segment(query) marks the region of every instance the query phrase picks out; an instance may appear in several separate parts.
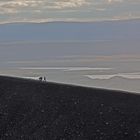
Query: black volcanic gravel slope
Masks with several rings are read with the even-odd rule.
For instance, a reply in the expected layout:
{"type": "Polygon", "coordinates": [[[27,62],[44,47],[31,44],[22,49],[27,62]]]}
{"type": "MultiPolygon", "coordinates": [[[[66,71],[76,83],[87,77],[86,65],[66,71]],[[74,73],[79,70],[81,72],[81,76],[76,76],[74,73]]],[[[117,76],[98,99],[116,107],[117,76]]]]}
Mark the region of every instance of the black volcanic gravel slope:
{"type": "Polygon", "coordinates": [[[45,83],[37,81],[32,80],[28,80],[17,78],[12,78],[8,77],[0,76],[0,140],[140,140],[140,95],[122,92],[118,91],[98,89],[67,85],[52,83],[45,83]]]}

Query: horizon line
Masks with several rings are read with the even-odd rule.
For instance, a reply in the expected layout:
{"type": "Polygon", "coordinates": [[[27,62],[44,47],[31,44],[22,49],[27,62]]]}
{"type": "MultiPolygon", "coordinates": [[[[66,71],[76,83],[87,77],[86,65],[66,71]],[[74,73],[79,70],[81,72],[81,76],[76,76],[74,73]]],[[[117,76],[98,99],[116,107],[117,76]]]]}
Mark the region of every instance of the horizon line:
{"type": "Polygon", "coordinates": [[[0,22],[0,25],[11,24],[42,24],[57,23],[94,23],[101,22],[99,23],[104,22],[108,22],[123,21],[127,21],[140,20],[140,18],[132,18],[128,19],[113,19],[99,20],[84,20],[86,21],[82,20],[77,21],[79,20],[72,20],[74,21],[70,20],[65,20],[67,21],[63,20],[58,20],[54,21],[56,20],[52,21],[54,20],[50,21],[19,21],[5,22],[0,22]]]}

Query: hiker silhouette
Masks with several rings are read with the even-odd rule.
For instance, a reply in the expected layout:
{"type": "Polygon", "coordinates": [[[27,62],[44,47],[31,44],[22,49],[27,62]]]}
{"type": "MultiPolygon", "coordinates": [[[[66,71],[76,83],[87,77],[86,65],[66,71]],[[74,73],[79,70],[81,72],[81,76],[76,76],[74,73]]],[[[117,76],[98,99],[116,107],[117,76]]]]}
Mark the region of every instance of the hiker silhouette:
{"type": "Polygon", "coordinates": [[[43,79],[43,77],[39,77],[39,80],[42,81],[43,79]]]}

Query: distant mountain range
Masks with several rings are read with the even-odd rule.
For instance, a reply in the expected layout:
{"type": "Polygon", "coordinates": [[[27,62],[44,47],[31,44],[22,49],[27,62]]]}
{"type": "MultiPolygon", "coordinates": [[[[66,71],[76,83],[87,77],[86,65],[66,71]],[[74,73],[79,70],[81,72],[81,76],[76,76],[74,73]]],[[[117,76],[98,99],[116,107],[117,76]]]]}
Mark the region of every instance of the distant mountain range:
{"type": "Polygon", "coordinates": [[[94,22],[83,22],[85,23],[77,22],[60,22],[40,23],[15,23],[1,24],[0,27],[0,42],[11,41],[83,41],[112,40],[139,40],[140,38],[140,20],[126,20],[122,21],[114,21],[94,22]]]}

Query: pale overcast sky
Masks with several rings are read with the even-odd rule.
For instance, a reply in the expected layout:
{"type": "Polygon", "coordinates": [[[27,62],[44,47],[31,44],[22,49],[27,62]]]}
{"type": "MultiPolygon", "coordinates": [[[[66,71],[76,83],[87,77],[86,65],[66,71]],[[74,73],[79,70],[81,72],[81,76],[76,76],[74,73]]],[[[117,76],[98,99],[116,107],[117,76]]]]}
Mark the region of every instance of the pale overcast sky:
{"type": "Polygon", "coordinates": [[[58,21],[93,21],[112,20],[125,19],[140,18],[140,0],[0,0],[0,23],[15,22],[37,22],[58,21]]]}

